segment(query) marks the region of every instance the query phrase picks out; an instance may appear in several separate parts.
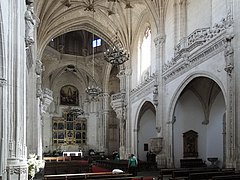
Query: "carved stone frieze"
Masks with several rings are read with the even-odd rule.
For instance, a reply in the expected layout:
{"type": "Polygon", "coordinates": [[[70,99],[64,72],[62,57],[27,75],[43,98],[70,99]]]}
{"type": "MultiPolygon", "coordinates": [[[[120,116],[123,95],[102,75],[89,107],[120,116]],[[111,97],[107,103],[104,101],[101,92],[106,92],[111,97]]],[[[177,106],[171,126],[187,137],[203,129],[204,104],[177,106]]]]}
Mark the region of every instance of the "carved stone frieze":
{"type": "Polygon", "coordinates": [[[143,81],[135,88],[131,90],[131,94],[133,94],[142,89],[146,86],[150,84],[155,81],[156,76],[157,75],[153,74],[147,78],[143,81]]]}
{"type": "Polygon", "coordinates": [[[11,167],[7,167],[6,171],[11,175],[16,174],[20,175],[21,174],[26,174],[27,172],[27,167],[13,166],[9,166],[11,167]]]}
{"type": "Polygon", "coordinates": [[[152,94],[154,89],[153,89],[155,81],[155,77],[151,77],[151,79],[149,79],[146,81],[145,81],[136,87],[135,89],[131,90],[131,92],[130,96],[131,102],[135,102],[142,98],[146,97],[147,95],[152,94]]]}
{"type": "MultiPolygon", "coordinates": [[[[164,64],[163,68],[164,80],[168,82],[192,68],[196,66],[196,64],[200,64],[207,56],[209,57],[216,54],[215,52],[219,50],[219,49],[223,50],[222,45],[224,45],[223,36],[227,34],[228,30],[231,29],[233,22],[232,16],[228,13],[227,17],[222,19],[220,23],[215,24],[212,28],[205,28],[197,29],[188,36],[181,39],[179,44],[175,48],[174,56],[170,62],[164,64]]],[[[226,70],[231,71],[232,66],[228,66],[226,70]]]]}
{"type": "Polygon", "coordinates": [[[188,71],[192,68],[193,68],[207,60],[211,57],[224,50],[224,39],[222,35],[217,42],[212,43],[198,51],[189,55],[186,59],[181,58],[181,60],[169,69],[163,73],[163,78],[165,82],[166,83],[167,83],[184,73],[188,71]]]}

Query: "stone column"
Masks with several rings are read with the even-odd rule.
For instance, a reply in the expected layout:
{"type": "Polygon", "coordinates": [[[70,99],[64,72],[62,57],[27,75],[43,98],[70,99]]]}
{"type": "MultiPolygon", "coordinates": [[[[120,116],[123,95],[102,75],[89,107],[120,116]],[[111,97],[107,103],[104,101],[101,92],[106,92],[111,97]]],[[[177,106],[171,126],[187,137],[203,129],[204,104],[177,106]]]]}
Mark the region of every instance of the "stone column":
{"type": "MultiPolygon", "coordinates": [[[[165,27],[164,22],[164,3],[161,3],[160,9],[159,24],[159,33],[157,37],[154,40],[155,45],[156,49],[156,67],[157,65],[156,72],[156,78],[154,88],[155,88],[153,94],[154,103],[156,108],[156,125],[157,137],[155,140],[155,144],[159,144],[163,145],[163,131],[164,111],[164,91],[162,75],[163,71],[163,66],[165,54],[165,39],[166,39],[164,27],[165,27]],[[159,143],[156,143],[156,141],[159,141],[159,143]]],[[[158,167],[164,167],[165,163],[166,155],[162,153],[162,146],[155,146],[156,158],[156,162],[157,160],[158,167]]]]}
{"type": "MultiPolygon", "coordinates": [[[[7,157],[7,153],[6,148],[8,145],[7,138],[7,118],[6,114],[7,110],[6,103],[6,98],[3,97],[7,97],[6,88],[7,82],[5,78],[1,77],[0,78],[0,99],[2,99],[2,101],[0,101],[0,108],[1,106],[0,113],[0,149],[0,177],[1,177],[3,173],[7,162],[6,161],[7,157]]],[[[3,75],[2,73],[1,76],[3,75]]],[[[0,60],[1,62],[1,58],[0,60]]]]}
{"type": "Polygon", "coordinates": [[[108,155],[108,142],[107,144],[108,140],[108,126],[109,110],[109,103],[110,97],[108,93],[103,93],[102,96],[103,103],[103,107],[102,122],[100,128],[101,126],[102,130],[100,137],[101,137],[100,140],[100,151],[104,151],[106,155],[107,153],[108,155]]]}
{"type": "MultiPolygon", "coordinates": [[[[131,89],[131,76],[132,72],[131,69],[127,69],[125,70],[126,86],[125,104],[126,110],[126,137],[129,137],[126,140],[126,157],[124,158],[128,158],[128,154],[134,152],[136,155],[136,149],[130,149],[132,148],[134,143],[131,141],[133,138],[134,137],[138,137],[131,133],[132,129],[132,124],[130,120],[131,118],[131,107],[129,106],[130,102],[130,93],[129,93],[131,89]]],[[[137,146],[134,146],[134,148],[137,148],[137,146]]]]}
{"type": "Polygon", "coordinates": [[[117,115],[117,119],[119,119],[120,123],[120,150],[119,148],[120,157],[121,159],[125,159],[127,158],[126,151],[126,108],[124,104],[125,98],[125,93],[120,93],[112,95],[111,100],[111,105],[113,109],[116,113],[117,115]]]}
{"type": "Polygon", "coordinates": [[[13,180],[17,179],[20,180],[27,179],[27,160],[26,153],[27,155],[26,140],[26,79],[27,73],[25,48],[24,31],[24,16],[19,13],[11,13],[14,12],[24,12],[25,6],[25,2],[21,1],[13,1],[9,0],[9,14],[7,15],[8,19],[6,27],[7,27],[8,35],[5,40],[9,43],[6,44],[6,67],[8,67],[6,75],[7,82],[6,91],[6,97],[4,97],[6,104],[7,111],[6,112],[6,119],[7,127],[5,137],[8,143],[5,147],[7,152],[6,174],[4,174],[3,179],[13,180]]]}
{"type": "Polygon", "coordinates": [[[120,158],[125,159],[127,158],[126,151],[126,105],[125,107],[126,103],[126,80],[125,69],[124,65],[121,65],[120,68],[120,70],[117,76],[120,80],[120,84],[121,102],[121,107],[118,107],[117,112],[116,110],[117,117],[120,121],[120,154],[120,158]]]}
{"type": "Polygon", "coordinates": [[[156,52],[157,74],[156,79],[154,87],[155,87],[154,97],[153,97],[155,105],[156,105],[156,128],[158,135],[158,137],[162,137],[163,135],[161,130],[163,125],[163,119],[164,109],[163,105],[164,101],[163,86],[163,81],[162,76],[163,68],[162,70],[163,65],[164,49],[165,41],[165,37],[164,35],[160,35],[153,41],[155,42],[156,52]]]}
{"type": "MultiPolygon", "coordinates": [[[[164,141],[163,136],[163,132],[164,114],[164,86],[162,77],[163,69],[163,65],[165,54],[164,55],[165,49],[165,36],[163,28],[161,32],[154,40],[156,49],[156,64],[157,68],[155,84],[154,87],[153,98],[156,109],[156,123],[157,137],[155,140],[155,152],[157,152],[156,159],[159,168],[160,167],[165,167],[166,165],[166,154],[164,154],[164,150],[162,150],[163,143],[164,141]],[[156,141],[160,141],[157,144],[156,141]],[[157,151],[156,148],[160,148],[157,151]]],[[[162,13],[162,17],[163,15],[163,11],[161,11],[162,13]]],[[[162,19],[162,22],[162,27],[163,25],[162,19]]]]}
{"type": "MultiPolygon", "coordinates": [[[[225,48],[224,53],[226,65],[225,69],[224,69],[227,73],[227,89],[226,116],[226,125],[227,129],[226,138],[226,147],[228,147],[226,151],[226,166],[229,167],[236,167],[236,157],[237,153],[236,148],[236,135],[237,137],[236,131],[235,106],[235,99],[236,95],[235,90],[235,80],[236,82],[234,67],[234,50],[232,46],[232,41],[234,36],[233,32],[233,28],[234,27],[230,26],[226,28],[225,43],[225,48]]],[[[231,15],[227,20],[233,19],[231,15]]]]}

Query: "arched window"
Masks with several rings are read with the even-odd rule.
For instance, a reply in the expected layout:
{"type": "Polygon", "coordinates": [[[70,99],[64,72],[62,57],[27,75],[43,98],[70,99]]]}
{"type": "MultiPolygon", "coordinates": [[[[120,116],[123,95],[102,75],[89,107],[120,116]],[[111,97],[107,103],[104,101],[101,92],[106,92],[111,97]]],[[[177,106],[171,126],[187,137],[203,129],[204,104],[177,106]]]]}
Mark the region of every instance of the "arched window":
{"type": "Polygon", "coordinates": [[[150,27],[147,27],[145,31],[144,30],[144,35],[140,41],[138,55],[138,80],[141,81],[148,77],[150,74],[151,56],[151,31],[150,27]]]}

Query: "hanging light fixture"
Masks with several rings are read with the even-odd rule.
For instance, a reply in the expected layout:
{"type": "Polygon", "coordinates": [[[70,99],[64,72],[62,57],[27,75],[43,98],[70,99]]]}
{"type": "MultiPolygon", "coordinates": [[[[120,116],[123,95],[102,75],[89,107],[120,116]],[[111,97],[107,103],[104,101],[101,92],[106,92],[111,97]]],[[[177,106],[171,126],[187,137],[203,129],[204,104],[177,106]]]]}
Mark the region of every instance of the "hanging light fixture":
{"type": "Polygon", "coordinates": [[[116,32],[116,39],[114,43],[114,46],[111,48],[106,50],[108,51],[104,52],[104,58],[106,61],[114,66],[117,66],[122,64],[129,60],[129,55],[126,50],[123,49],[118,39],[118,36],[116,32]]]}
{"type": "MultiPolygon", "coordinates": [[[[92,83],[89,82],[89,86],[85,90],[87,94],[91,96],[93,98],[97,96],[102,93],[102,91],[100,87],[98,87],[95,81],[94,75],[94,71],[95,65],[94,67],[95,58],[94,49],[95,51],[93,43],[94,41],[94,30],[92,34],[93,35],[92,42],[92,71],[93,69],[92,74],[92,83]]],[[[94,11],[93,3],[89,5],[90,6],[86,8],[85,11],[92,11],[93,13],[93,22],[94,20],[94,15],[95,9],[94,11]]]]}

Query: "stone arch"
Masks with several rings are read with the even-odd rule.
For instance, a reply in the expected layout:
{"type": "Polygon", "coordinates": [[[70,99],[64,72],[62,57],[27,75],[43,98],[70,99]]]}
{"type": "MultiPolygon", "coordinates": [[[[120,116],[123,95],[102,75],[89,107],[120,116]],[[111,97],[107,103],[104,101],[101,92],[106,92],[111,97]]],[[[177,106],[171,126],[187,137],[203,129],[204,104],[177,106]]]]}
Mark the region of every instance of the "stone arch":
{"type": "Polygon", "coordinates": [[[174,109],[176,103],[180,95],[183,90],[194,78],[199,77],[206,77],[213,80],[213,81],[217,83],[221,90],[224,96],[225,103],[226,101],[226,92],[224,88],[224,86],[218,77],[217,77],[211,73],[207,72],[194,72],[196,73],[192,73],[187,76],[178,87],[172,97],[169,106],[169,110],[167,114],[167,121],[171,123],[172,121],[172,116],[174,109]]]}
{"type": "MultiPolygon", "coordinates": [[[[223,108],[226,104],[226,94],[224,90],[224,86],[218,78],[212,74],[204,72],[196,72],[198,73],[193,73],[186,77],[184,81],[178,87],[173,96],[170,106],[170,110],[168,115],[168,119],[171,125],[169,130],[172,135],[170,140],[168,141],[172,143],[172,153],[175,157],[172,158],[178,161],[173,162],[175,165],[180,166],[179,161],[180,155],[182,153],[175,153],[175,150],[180,147],[179,143],[175,144],[176,141],[174,140],[175,136],[180,138],[182,131],[186,128],[192,128],[196,127],[192,125],[186,125],[180,130],[175,132],[175,127],[184,122],[189,122],[189,120],[181,120],[182,118],[178,113],[176,121],[175,113],[180,111],[177,107],[178,101],[181,99],[182,95],[186,93],[186,88],[187,86],[189,91],[191,87],[187,85],[193,84],[194,80],[199,81],[202,77],[202,79],[206,78],[204,82],[207,80],[214,83],[217,88],[219,89],[217,94],[221,93],[218,99],[222,100],[222,104],[220,108],[221,109],[221,113],[225,113],[225,108],[223,108]],[[176,123],[179,119],[180,117],[180,122],[176,123]]],[[[203,108],[198,109],[198,112],[194,112],[191,114],[203,114],[201,115],[197,115],[198,122],[192,122],[195,124],[201,124],[201,126],[198,126],[199,130],[203,135],[203,131],[210,132],[208,129],[212,128],[212,123],[218,126],[218,133],[224,129],[223,122],[215,121],[213,116],[211,116],[212,122],[206,122],[205,119],[201,122],[199,121],[205,113],[204,111],[204,107],[200,105],[201,103],[201,99],[194,91],[190,91],[196,99],[195,100],[191,99],[192,103],[194,101],[200,103],[196,107],[200,106],[203,108]]],[[[201,154],[198,156],[207,160],[207,156],[209,156],[209,152],[211,152],[211,145],[208,144],[203,147],[202,145],[200,149],[201,154]]],[[[225,155],[224,154],[224,143],[219,148],[220,159],[224,160],[225,155]]],[[[205,144],[212,139],[207,136],[201,137],[202,139],[206,140],[205,144]]],[[[223,143],[225,137],[223,136],[218,138],[220,144],[223,143]]],[[[209,113],[215,111],[212,108],[212,103],[209,108],[209,113]]],[[[220,117],[221,120],[224,121],[224,117],[220,117]]],[[[202,140],[200,144],[204,144],[202,140]]],[[[184,105],[180,107],[184,108],[184,105]]],[[[185,124],[191,124],[190,122],[185,124]]],[[[179,142],[182,139],[178,139],[179,142]]],[[[215,99],[212,101],[215,102],[215,99]]],[[[221,164],[225,162],[221,162],[221,164]]],[[[189,101],[184,102],[190,102],[189,101]]]]}
{"type": "Polygon", "coordinates": [[[151,137],[152,138],[153,138],[157,136],[156,127],[156,111],[155,107],[152,102],[146,99],[144,100],[143,100],[139,106],[136,117],[135,127],[136,131],[135,140],[135,147],[137,147],[136,152],[139,159],[142,160],[146,161],[147,159],[146,155],[149,150],[148,144],[151,137]]]}

